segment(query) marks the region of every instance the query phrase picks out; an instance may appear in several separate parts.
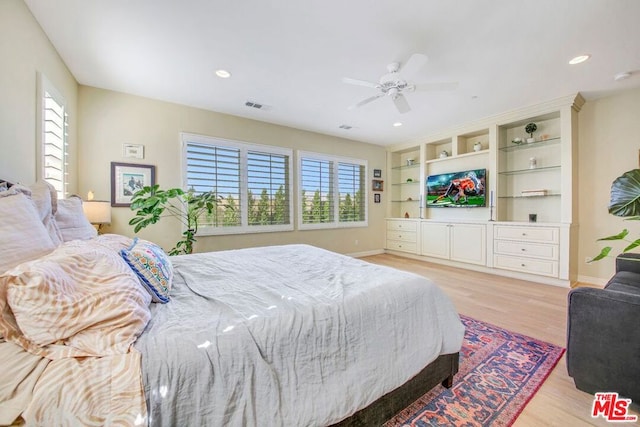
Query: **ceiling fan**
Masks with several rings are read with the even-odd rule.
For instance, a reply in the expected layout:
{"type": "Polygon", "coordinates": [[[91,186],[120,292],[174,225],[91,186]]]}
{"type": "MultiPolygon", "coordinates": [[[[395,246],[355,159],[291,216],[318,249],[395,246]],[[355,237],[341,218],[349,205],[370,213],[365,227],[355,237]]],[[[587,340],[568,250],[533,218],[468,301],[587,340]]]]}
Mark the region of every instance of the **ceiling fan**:
{"type": "Polygon", "coordinates": [[[419,71],[427,61],[427,56],[422,54],[413,54],[402,67],[398,62],[390,63],[387,67],[388,73],[384,74],[377,83],[351,78],[344,78],[341,80],[345,83],[373,88],[379,91],[379,93],[363,100],[347,108],[350,110],[363,106],[380,98],[388,95],[392,100],[400,113],[405,113],[411,110],[411,109],[404,95],[405,92],[436,90],[452,90],[456,88],[458,84],[454,82],[422,84],[418,85],[411,84],[407,81],[419,71]]]}

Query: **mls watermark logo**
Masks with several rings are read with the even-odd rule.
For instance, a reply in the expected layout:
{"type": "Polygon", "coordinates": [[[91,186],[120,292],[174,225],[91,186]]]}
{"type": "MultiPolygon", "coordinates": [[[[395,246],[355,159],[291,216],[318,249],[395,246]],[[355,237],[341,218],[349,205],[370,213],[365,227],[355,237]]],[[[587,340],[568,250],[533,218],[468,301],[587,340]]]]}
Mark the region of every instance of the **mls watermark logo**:
{"type": "Polygon", "coordinates": [[[620,398],[617,392],[600,392],[595,394],[592,410],[592,419],[601,416],[610,422],[635,422],[639,418],[635,415],[628,415],[629,406],[632,402],[631,399],[620,398]]]}

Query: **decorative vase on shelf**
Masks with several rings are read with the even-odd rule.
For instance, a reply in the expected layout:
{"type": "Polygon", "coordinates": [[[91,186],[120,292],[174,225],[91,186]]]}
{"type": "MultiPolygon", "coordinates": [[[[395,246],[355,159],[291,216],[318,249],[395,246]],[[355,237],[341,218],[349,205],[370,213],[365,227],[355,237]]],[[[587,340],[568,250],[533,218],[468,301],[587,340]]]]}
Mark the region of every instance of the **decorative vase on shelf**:
{"type": "Polygon", "coordinates": [[[444,159],[442,158],[447,158],[449,155],[447,151],[445,150],[444,150],[440,153],[439,158],[444,159]]]}
{"type": "Polygon", "coordinates": [[[534,139],[533,134],[537,129],[537,125],[534,123],[528,123],[525,127],[525,132],[529,134],[529,138],[526,139],[527,143],[531,143],[535,142],[535,137],[534,139]]]}
{"type": "Polygon", "coordinates": [[[480,142],[476,142],[473,147],[474,151],[477,152],[481,151],[482,149],[482,144],[480,142]]]}

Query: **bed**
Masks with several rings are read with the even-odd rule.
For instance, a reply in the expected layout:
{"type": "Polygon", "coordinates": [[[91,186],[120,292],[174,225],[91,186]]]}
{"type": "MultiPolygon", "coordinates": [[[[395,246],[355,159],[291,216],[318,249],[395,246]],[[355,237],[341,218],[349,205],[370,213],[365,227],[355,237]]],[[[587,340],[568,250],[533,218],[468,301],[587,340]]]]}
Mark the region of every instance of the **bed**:
{"type": "MultiPolygon", "coordinates": [[[[55,244],[6,271],[0,278],[0,361],[21,374],[3,378],[14,390],[13,399],[0,399],[0,409],[36,422],[74,425],[79,419],[88,425],[119,424],[237,426],[253,425],[276,426],[379,425],[438,383],[450,386],[458,367],[458,356],[464,329],[450,301],[439,288],[425,278],[305,245],[289,245],[166,257],[163,268],[172,281],[158,294],[150,291],[135,269],[122,260],[122,250],[136,246],[129,237],[110,235],[94,236],[86,226],[87,235],[55,244]],[[77,303],[79,292],[81,301],[91,301],[55,323],[62,331],[51,332],[51,316],[60,316],[55,309],[42,314],[42,304],[77,303]],[[53,278],[70,274],[69,284],[53,278]],[[54,269],[57,273],[47,277],[46,269],[54,269]],[[77,320],[86,314],[92,321],[77,320]],[[84,396],[80,403],[73,393],[84,396]],[[70,333],[66,323],[75,325],[70,333]],[[163,290],[168,300],[162,304],[163,290]]],[[[154,243],[141,241],[151,249],[154,243]]]]}

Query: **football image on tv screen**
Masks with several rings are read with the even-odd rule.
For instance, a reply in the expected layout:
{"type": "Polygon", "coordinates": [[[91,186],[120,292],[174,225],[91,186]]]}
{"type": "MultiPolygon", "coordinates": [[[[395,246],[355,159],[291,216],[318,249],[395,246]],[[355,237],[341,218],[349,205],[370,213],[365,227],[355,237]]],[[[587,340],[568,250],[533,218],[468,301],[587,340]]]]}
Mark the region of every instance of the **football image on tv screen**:
{"type": "Polygon", "coordinates": [[[426,207],[482,207],[486,206],[485,190],[486,168],[466,171],[428,176],[426,183],[426,207]]]}

